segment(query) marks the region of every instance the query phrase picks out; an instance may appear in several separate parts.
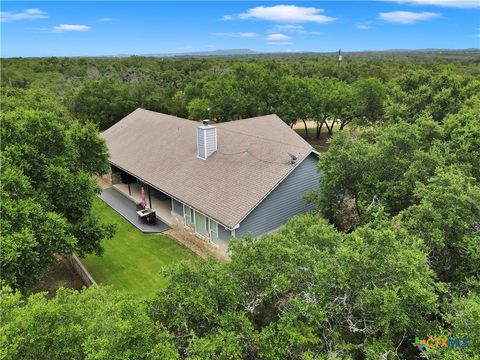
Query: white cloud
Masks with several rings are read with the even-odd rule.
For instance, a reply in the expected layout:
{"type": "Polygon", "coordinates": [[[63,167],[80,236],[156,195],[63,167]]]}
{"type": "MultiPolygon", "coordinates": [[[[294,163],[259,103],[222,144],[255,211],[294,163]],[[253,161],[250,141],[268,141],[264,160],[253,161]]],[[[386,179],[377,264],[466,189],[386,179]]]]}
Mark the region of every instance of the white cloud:
{"type": "Polygon", "coordinates": [[[358,24],[356,27],[357,29],[362,30],[366,30],[371,29],[371,26],[370,25],[362,24],[358,24]]]}
{"type": "Polygon", "coordinates": [[[48,18],[48,17],[47,13],[37,8],[31,8],[20,12],[0,12],[0,22],[8,22],[20,20],[26,20],[43,19],[48,18]]]}
{"type": "Polygon", "coordinates": [[[284,34],[278,33],[274,33],[276,34],[269,34],[265,39],[265,40],[270,41],[281,41],[290,40],[291,38],[291,37],[284,34]]]}
{"type": "Polygon", "coordinates": [[[51,28],[39,27],[26,27],[25,30],[39,32],[45,31],[49,31],[50,29],[51,28]]]}
{"type": "Polygon", "coordinates": [[[362,30],[368,30],[372,28],[372,21],[365,21],[367,22],[358,23],[356,26],[357,29],[362,30]]]}
{"type": "Polygon", "coordinates": [[[327,23],[336,20],[336,18],[323,15],[324,10],[322,9],[311,7],[304,7],[293,5],[277,5],[269,7],[261,6],[249,9],[244,13],[232,15],[225,15],[222,20],[233,20],[237,19],[244,20],[253,19],[279,22],[296,23],[310,22],[321,23],[327,23]]]}
{"type": "Polygon", "coordinates": [[[391,1],[404,4],[415,5],[427,5],[444,7],[463,8],[476,8],[480,7],[480,0],[385,0],[387,1],[391,1]]]}
{"type": "Polygon", "coordinates": [[[81,31],[79,32],[87,31],[91,29],[91,27],[86,25],[79,25],[65,24],[62,24],[55,26],[53,30],[51,31],[56,32],[75,31],[81,31]]]}
{"type": "Polygon", "coordinates": [[[213,33],[213,35],[218,36],[237,37],[250,38],[258,36],[256,33],[252,32],[216,32],[218,33],[213,33]]]}
{"type": "Polygon", "coordinates": [[[267,42],[268,45],[291,45],[294,43],[287,41],[275,41],[271,42],[267,42]]]}
{"type": "Polygon", "coordinates": [[[263,40],[266,40],[268,45],[292,45],[291,38],[291,37],[284,34],[278,33],[274,33],[276,34],[270,34],[263,40]]]}
{"type": "Polygon", "coordinates": [[[404,24],[412,24],[419,21],[424,21],[432,19],[440,16],[439,14],[430,12],[422,12],[398,11],[391,12],[385,12],[379,13],[379,18],[385,21],[390,22],[404,24]]]}
{"type": "Polygon", "coordinates": [[[286,24],[288,25],[276,25],[269,29],[268,32],[275,33],[279,32],[283,32],[291,34],[306,35],[321,35],[324,33],[315,31],[309,31],[304,28],[304,26],[300,25],[286,24]]]}
{"type": "Polygon", "coordinates": [[[279,31],[299,31],[304,30],[304,26],[302,25],[287,24],[285,25],[275,25],[277,26],[273,27],[279,31]]]}
{"type": "Polygon", "coordinates": [[[101,22],[108,22],[113,21],[113,18],[107,17],[105,17],[98,20],[101,22]]]}

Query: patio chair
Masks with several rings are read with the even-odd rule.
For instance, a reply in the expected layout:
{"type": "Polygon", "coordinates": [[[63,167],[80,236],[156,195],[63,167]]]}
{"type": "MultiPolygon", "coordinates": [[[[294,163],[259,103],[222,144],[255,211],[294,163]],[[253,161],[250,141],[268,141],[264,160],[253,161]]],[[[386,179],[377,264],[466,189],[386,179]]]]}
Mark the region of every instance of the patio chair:
{"type": "Polygon", "coordinates": [[[153,211],[147,215],[146,220],[148,224],[155,224],[156,222],[156,215],[155,211],[153,211]]]}

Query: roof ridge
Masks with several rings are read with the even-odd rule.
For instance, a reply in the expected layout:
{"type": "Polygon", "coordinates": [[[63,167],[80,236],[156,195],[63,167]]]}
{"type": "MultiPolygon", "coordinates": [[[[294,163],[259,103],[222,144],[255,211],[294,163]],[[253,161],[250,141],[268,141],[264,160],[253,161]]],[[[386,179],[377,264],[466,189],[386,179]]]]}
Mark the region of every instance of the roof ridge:
{"type": "MultiPolygon", "coordinates": [[[[281,141],[275,139],[271,139],[265,138],[260,136],[247,133],[236,130],[221,128],[223,130],[229,131],[235,133],[241,134],[243,135],[252,137],[267,141],[274,142],[272,143],[277,143],[290,146],[297,148],[302,148],[303,150],[303,147],[297,144],[293,144],[281,141]]],[[[313,148],[312,146],[311,146],[305,141],[306,146],[305,149],[310,148],[314,149],[313,148]]]]}
{"type": "MultiPolygon", "coordinates": [[[[208,120],[213,122],[218,125],[221,124],[224,126],[231,123],[235,123],[241,121],[251,120],[260,118],[269,117],[275,117],[279,120],[283,122],[280,117],[276,114],[275,113],[271,113],[271,114],[262,115],[246,118],[239,119],[220,122],[218,122],[212,119],[208,119],[208,120]]],[[[166,116],[171,117],[182,120],[190,121],[191,122],[199,123],[203,120],[197,120],[189,119],[157,111],[145,109],[140,107],[135,109],[132,113],[135,112],[139,110],[166,116]]]]}
{"type": "Polygon", "coordinates": [[[131,113],[129,115],[139,110],[147,112],[156,114],[157,115],[161,115],[185,121],[199,123],[199,121],[190,119],[188,119],[174,115],[164,113],[156,111],[146,109],[142,108],[138,108],[131,113]]]}
{"type": "Polygon", "coordinates": [[[279,119],[279,120],[283,122],[283,121],[277,114],[273,113],[271,114],[261,115],[247,118],[237,119],[228,121],[220,122],[217,124],[222,124],[225,126],[228,124],[233,124],[238,122],[256,119],[268,117],[275,117],[279,119]]]}

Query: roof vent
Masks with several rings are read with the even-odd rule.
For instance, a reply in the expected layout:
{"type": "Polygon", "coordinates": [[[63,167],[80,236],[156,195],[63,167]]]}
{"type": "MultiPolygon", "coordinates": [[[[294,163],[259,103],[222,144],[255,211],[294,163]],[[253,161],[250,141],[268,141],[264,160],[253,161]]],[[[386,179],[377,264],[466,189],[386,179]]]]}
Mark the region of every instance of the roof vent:
{"type": "Polygon", "coordinates": [[[197,157],[205,160],[214,153],[217,149],[217,131],[216,127],[209,124],[209,120],[203,120],[201,126],[197,127],[197,157]]]}
{"type": "Polygon", "coordinates": [[[288,152],[288,154],[290,158],[290,163],[293,164],[294,164],[297,159],[297,156],[294,155],[288,152]]]}

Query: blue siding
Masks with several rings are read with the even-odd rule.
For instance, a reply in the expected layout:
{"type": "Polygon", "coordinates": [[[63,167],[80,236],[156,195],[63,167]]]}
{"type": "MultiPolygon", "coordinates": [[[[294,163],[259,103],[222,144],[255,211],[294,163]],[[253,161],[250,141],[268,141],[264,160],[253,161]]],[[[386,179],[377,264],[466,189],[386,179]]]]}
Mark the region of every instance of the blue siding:
{"type": "Polygon", "coordinates": [[[232,236],[231,231],[226,230],[223,226],[219,224],[218,227],[218,238],[227,244],[228,244],[229,241],[231,237],[232,236]]]}
{"type": "Polygon", "coordinates": [[[239,228],[235,230],[235,234],[238,238],[249,231],[256,237],[278,228],[286,222],[292,216],[309,211],[314,207],[314,204],[307,205],[301,198],[309,189],[318,189],[320,175],[317,171],[317,166],[318,158],[315,154],[311,154],[279,184],[241,223],[239,228]]]}
{"type": "Polygon", "coordinates": [[[231,231],[226,230],[222,225],[218,224],[218,238],[216,239],[211,239],[211,241],[215,244],[221,249],[225,251],[227,251],[229,242],[231,237],[231,231]]]}

